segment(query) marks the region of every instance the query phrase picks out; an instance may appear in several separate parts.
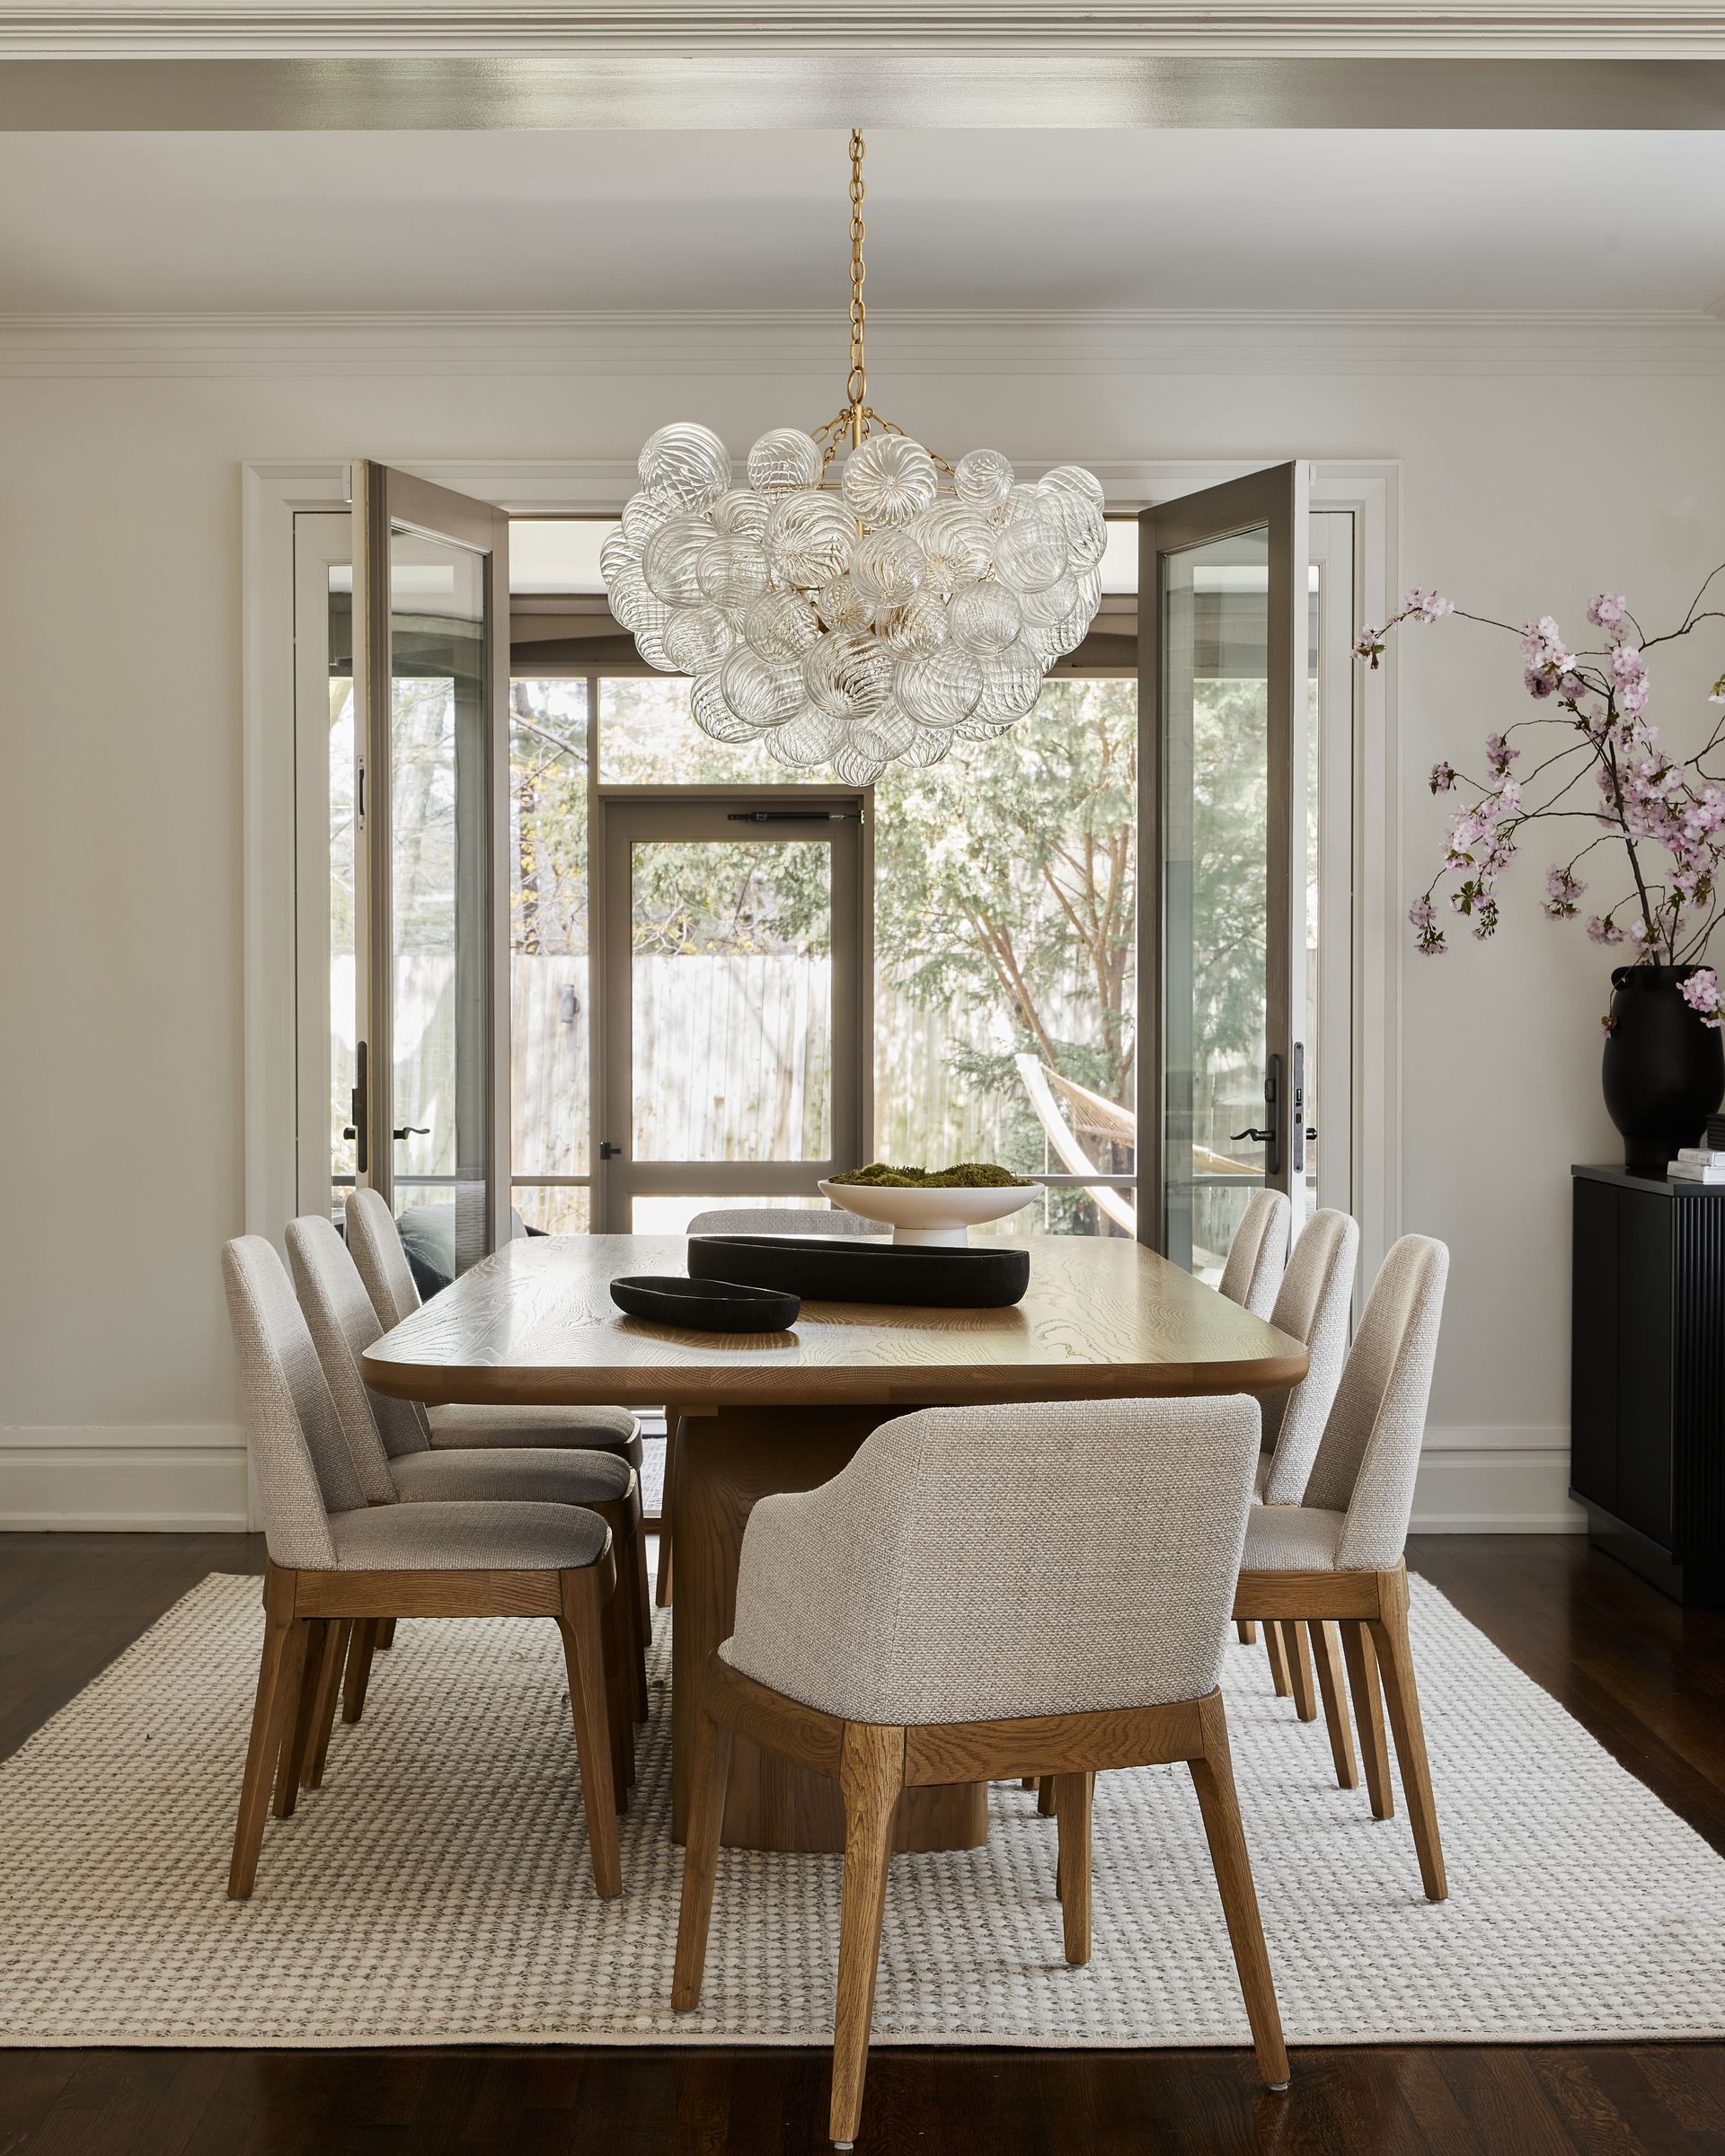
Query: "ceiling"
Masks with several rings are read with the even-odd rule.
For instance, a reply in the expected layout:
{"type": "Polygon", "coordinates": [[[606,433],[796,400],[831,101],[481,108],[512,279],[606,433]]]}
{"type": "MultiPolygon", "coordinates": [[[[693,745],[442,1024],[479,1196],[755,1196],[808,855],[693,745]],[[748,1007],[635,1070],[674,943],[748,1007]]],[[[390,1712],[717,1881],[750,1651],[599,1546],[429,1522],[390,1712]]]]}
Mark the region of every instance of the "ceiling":
{"type": "MultiPolygon", "coordinates": [[[[1725,309],[1725,134],[1082,130],[878,132],[868,144],[869,301],[882,311],[1021,309],[1572,310],[1725,309]]],[[[0,314],[801,309],[843,305],[847,252],[846,157],[841,132],[0,134],[0,314]]]]}

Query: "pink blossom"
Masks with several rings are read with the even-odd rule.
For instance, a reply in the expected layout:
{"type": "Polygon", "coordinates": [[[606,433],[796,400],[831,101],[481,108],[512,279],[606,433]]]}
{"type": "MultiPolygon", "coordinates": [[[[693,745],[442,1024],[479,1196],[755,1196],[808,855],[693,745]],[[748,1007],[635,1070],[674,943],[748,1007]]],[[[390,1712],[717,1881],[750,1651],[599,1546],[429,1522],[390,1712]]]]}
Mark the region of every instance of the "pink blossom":
{"type": "Polygon", "coordinates": [[[1441,760],[1433,765],[1429,777],[1429,789],[1433,794],[1452,790],[1455,784],[1456,774],[1453,766],[1446,760],[1441,760]]]}
{"type": "Polygon", "coordinates": [[[1646,672],[1644,658],[1639,648],[1629,643],[1617,643],[1611,648],[1608,660],[1609,669],[1614,682],[1623,685],[1641,679],[1646,672]]]}
{"type": "Polygon", "coordinates": [[[1546,879],[1547,896],[1543,907],[1549,918],[1557,919],[1574,916],[1578,910],[1576,902],[1588,887],[1574,875],[1572,866],[1555,865],[1549,870],[1546,879]]]}
{"type": "Polygon", "coordinates": [[[1608,1014],[1601,1017],[1600,1025],[1602,1036],[1608,1040],[1616,1032],[1616,1021],[1608,1014]]]}
{"type": "Polygon", "coordinates": [[[1721,675],[1713,685],[1708,700],[1712,703],[1725,704],[1725,675],[1721,675]]]}
{"type": "Polygon", "coordinates": [[[1453,602],[1441,596],[1434,590],[1423,590],[1415,587],[1405,595],[1402,610],[1404,616],[1417,618],[1422,624],[1429,624],[1454,612],[1453,602]]]}
{"type": "Polygon", "coordinates": [[[1499,733],[1491,736],[1486,742],[1485,750],[1488,764],[1494,774],[1501,779],[1507,775],[1510,763],[1520,756],[1520,750],[1508,746],[1505,736],[1499,733]]]}
{"type": "Polygon", "coordinates": [[[1353,648],[1356,655],[1369,661],[1371,670],[1378,670],[1380,660],[1384,649],[1383,630],[1367,625],[1362,630],[1353,648]]]}
{"type": "Polygon", "coordinates": [[[1616,927],[1609,915],[1603,918],[1596,915],[1588,918],[1585,925],[1588,937],[1596,943],[1603,945],[1619,944],[1624,941],[1623,932],[1616,927]]]}
{"type": "Polygon", "coordinates": [[[1717,978],[1712,968],[1703,968],[1679,985],[1679,994],[1709,1029],[1721,1029],[1725,1019],[1720,1009],[1721,999],[1717,978]]]}
{"type": "Polygon", "coordinates": [[[1608,632],[1614,631],[1622,625],[1626,611],[1625,596],[1603,593],[1596,597],[1587,609],[1587,617],[1589,623],[1608,632]]]}
{"type": "Polygon", "coordinates": [[[1444,932],[1436,926],[1434,907],[1429,893],[1416,900],[1409,909],[1408,919],[1416,932],[1418,950],[1426,955],[1442,955],[1447,949],[1444,932]]]}

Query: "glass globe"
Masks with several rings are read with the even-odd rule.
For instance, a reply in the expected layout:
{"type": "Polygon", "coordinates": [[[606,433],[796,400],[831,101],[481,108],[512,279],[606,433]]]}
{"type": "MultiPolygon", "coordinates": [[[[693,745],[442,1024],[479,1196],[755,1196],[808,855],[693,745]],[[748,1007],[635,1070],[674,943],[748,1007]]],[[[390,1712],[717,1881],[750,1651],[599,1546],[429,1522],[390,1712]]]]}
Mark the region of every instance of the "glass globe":
{"type": "Polygon", "coordinates": [[[717,667],[733,648],[737,634],[723,613],[711,605],[673,608],[662,633],[666,655],[677,670],[692,675],[703,674],[717,667]]]}
{"type": "Polygon", "coordinates": [[[854,740],[839,747],[831,758],[833,772],[844,783],[859,787],[871,785],[879,777],[884,767],[885,759],[871,759],[854,740]]]}
{"type": "Polygon", "coordinates": [[[983,661],[977,654],[949,645],[932,652],[914,655],[897,662],[892,683],[897,702],[918,724],[939,728],[951,727],[975,710],[983,688],[983,661]]]}
{"type": "Polygon", "coordinates": [[[1004,727],[1025,716],[1037,703],[1045,676],[1040,662],[1019,646],[984,662],[982,688],[972,715],[975,720],[1004,727]]]}
{"type": "Polygon", "coordinates": [[[716,531],[727,535],[759,543],[763,540],[772,504],[759,493],[749,489],[730,489],[711,505],[708,513],[716,531]]]}
{"type": "Polygon", "coordinates": [[[802,430],[787,427],[769,430],[756,442],[748,457],[748,475],[750,488],[768,492],[817,487],[822,473],[822,451],[810,437],[802,430]]]}
{"type": "Polygon", "coordinates": [[[642,555],[642,572],[649,588],[656,597],[669,605],[694,605],[703,598],[697,573],[700,558],[713,542],[714,535],[705,517],[686,514],[668,519],[650,536],[642,555]]]}
{"type": "Polygon", "coordinates": [[[769,662],[798,659],[820,633],[819,623],[812,606],[798,593],[781,589],[768,591],[751,606],[744,621],[744,640],[759,657],[769,662]]]}
{"type": "Polygon", "coordinates": [[[847,738],[845,720],[824,711],[807,711],[783,726],[774,729],[764,737],[767,751],[774,759],[790,767],[807,767],[830,761],[847,738]]]}
{"type": "Polygon", "coordinates": [[[992,566],[996,532],[980,514],[958,501],[940,501],[918,518],[912,533],[927,558],[926,586],[944,596],[983,579],[992,566]]]}
{"type": "Polygon", "coordinates": [[[695,571],[699,592],[707,602],[729,614],[743,614],[768,589],[769,571],[765,550],[749,539],[715,536],[697,559],[695,571]]]}
{"type": "Polygon", "coordinates": [[[696,677],[692,685],[690,699],[691,714],[698,727],[712,738],[728,744],[739,744],[759,738],[765,729],[744,720],[731,708],[722,693],[719,677],[708,673],[696,677]]]}
{"type": "Polygon", "coordinates": [[[801,664],[797,660],[767,661],[746,647],[738,647],[725,659],[718,679],[726,702],[737,717],[756,728],[774,727],[794,718],[807,707],[807,694],[801,664]]]}
{"type": "Polygon", "coordinates": [[[975,714],[956,725],[948,735],[930,737],[949,741],[956,739],[976,742],[990,741],[1008,732],[1016,721],[996,721],[986,720],[978,714],[975,714]]]}
{"type": "Polygon", "coordinates": [[[844,720],[858,718],[884,702],[892,690],[894,666],[891,654],[879,640],[869,634],[840,632],[822,636],[803,656],[803,676],[809,700],[819,711],[844,720]]]}
{"type": "Polygon", "coordinates": [[[1006,502],[1013,490],[1015,474],[1009,460],[1001,452],[984,448],[970,451],[960,459],[953,472],[953,491],[960,501],[985,512],[992,512],[1006,502]]]}
{"type": "Polygon", "coordinates": [[[641,492],[632,496],[622,512],[621,528],[624,537],[638,553],[642,552],[656,531],[679,511],[676,504],[667,499],[641,492]]]}
{"type": "Polygon", "coordinates": [[[844,469],[842,486],[845,499],[856,517],[871,526],[896,526],[907,524],[934,503],[938,490],[938,471],[924,446],[908,437],[884,433],[871,436],[851,452],[844,469]]]}
{"type": "Polygon", "coordinates": [[[1027,517],[1049,515],[1048,505],[1034,482],[1014,484],[991,514],[991,521],[1002,526],[1023,520],[1027,517]]]}
{"type": "Polygon", "coordinates": [[[730,458],[722,442],[711,429],[694,422],[673,422],[658,429],[642,447],[637,466],[642,489],[683,508],[699,508],[716,499],[730,486],[730,458]]]}
{"type": "Polygon", "coordinates": [[[622,626],[632,632],[636,629],[642,605],[658,605],[650,593],[638,563],[632,560],[628,565],[615,571],[607,579],[607,595],[613,614],[622,626]]]}
{"type": "MultiPolygon", "coordinates": [[[[908,765],[924,768],[936,764],[950,754],[952,741],[960,729],[946,731],[918,728],[911,743],[898,752],[898,760],[908,765]]],[[[972,721],[964,721],[961,725],[969,726],[972,721]]]]}
{"type": "Polygon", "coordinates": [[[913,597],[923,581],[927,561],[913,536],[902,529],[889,527],[867,534],[854,544],[849,576],[858,590],[877,606],[900,608],[913,597]]]}
{"type": "Polygon", "coordinates": [[[851,747],[863,756],[884,763],[899,756],[917,737],[920,730],[912,718],[894,702],[888,702],[851,726],[849,737],[851,747]]]}
{"type": "Polygon", "coordinates": [[[1089,472],[1075,465],[1062,465],[1046,473],[1039,483],[1039,489],[1057,517],[1066,542],[1069,556],[1074,566],[1085,567],[1100,562],[1106,545],[1106,528],[1103,514],[1105,498],[1100,482],[1089,472]]]}
{"type": "Polygon", "coordinates": [[[629,568],[639,568],[641,550],[630,542],[620,525],[607,535],[600,549],[599,564],[602,578],[608,591],[615,576],[629,568]]]}
{"type": "Polygon", "coordinates": [[[919,591],[904,605],[889,615],[877,618],[877,632],[899,656],[934,649],[946,642],[950,632],[946,604],[933,592],[919,591]]]}
{"type": "Polygon", "coordinates": [[[1069,570],[1045,588],[1019,595],[1022,620],[1031,624],[1046,626],[1063,621],[1078,603],[1078,588],[1076,577],[1069,570]]]}
{"type": "Polygon", "coordinates": [[[801,490],[784,495],[774,508],[765,535],[766,552],[774,572],[785,581],[809,591],[830,581],[847,568],[856,539],[854,519],[833,499],[813,490],[801,490]]]}
{"type": "Polygon", "coordinates": [[[995,560],[996,578],[1022,596],[1049,588],[1066,571],[1068,553],[1063,529],[1056,516],[1045,513],[1015,520],[995,534],[995,560]]]}
{"type": "Polygon", "coordinates": [[[664,642],[664,633],[673,610],[650,598],[643,611],[643,618],[633,630],[637,650],[643,660],[657,670],[670,673],[682,671],[667,653],[664,642]]]}
{"type": "Polygon", "coordinates": [[[1004,650],[1018,635],[1022,617],[1020,600],[1016,595],[996,580],[989,579],[956,592],[948,607],[949,634],[952,644],[984,655],[1004,650]]]}
{"type": "Polygon", "coordinates": [[[842,576],[822,588],[815,594],[815,606],[821,621],[829,631],[866,631],[874,618],[875,606],[856,586],[852,576],[842,576]]]}

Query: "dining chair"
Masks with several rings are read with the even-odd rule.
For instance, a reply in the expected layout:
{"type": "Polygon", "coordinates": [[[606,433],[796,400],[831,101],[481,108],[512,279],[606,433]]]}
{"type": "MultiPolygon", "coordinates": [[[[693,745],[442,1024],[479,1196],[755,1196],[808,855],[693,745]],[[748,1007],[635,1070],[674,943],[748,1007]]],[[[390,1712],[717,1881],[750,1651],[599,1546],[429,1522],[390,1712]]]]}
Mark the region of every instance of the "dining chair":
{"type": "Polygon", "coordinates": [[[1267,1188],[1259,1190],[1250,1200],[1231,1241],[1218,1285],[1219,1293],[1261,1319],[1269,1319],[1287,1259],[1292,1212],[1289,1198],[1280,1191],[1267,1188]]]}
{"type": "MultiPolygon", "coordinates": [[[[1359,1237],[1356,1223],[1345,1213],[1322,1209],[1313,1215],[1296,1244],[1269,1313],[1269,1323],[1307,1346],[1308,1372],[1297,1384],[1262,1401],[1263,1443],[1255,1485],[1255,1500],[1274,1505],[1299,1503],[1335,1396],[1344,1364],[1359,1237]]],[[[1273,1684],[1279,1697],[1294,1696],[1301,1719],[1314,1719],[1316,1711],[1309,1645],[1300,1628],[1271,1621],[1265,1628],[1273,1684]]],[[[1255,1625],[1243,1621],[1239,1633],[1249,1643],[1255,1635],[1255,1625]]]]}
{"type": "MultiPolygon", "coordinates": [[[[633,1746],[625,1702],[632,1699],[635,1718],[646,1719],[645,1637],[638,1619],[645,1581],[644,1540],[637,1480],[627,1461],[602,1452],[545,1448],[434,1450],[427,1445],[411,1403],[374,1391],[366,1383],[361,1357],[383,1331],[353,1259],[329,1217],[311,1215],[290,1223],[286,1236],[295,1286],[364,1497],[373,1506],[432,1501],[543,1502],[591,1507],[612,1531],[622,1578],[619,1592],[606,1609],[607,1676],[615,1724],[615,1775],[619,1796],[633,1780],[633,1746]]],[[[357,1632],[349,1650],[342,1710],[349,1722],[360,1719],[376,1641],[375,1627],[357,1632]]],[[[325,1737],[321,1730],[313,1765],[321,1767],[325,1737]]]]}
{"type": "MultiPolygon", "coordinates": [[[[420,1404],[408,1403],[427,1444],[433,1449],[570,1447],[615,1454],[641,1476],[644,1454],[639,1418],[622,1407],[479,1403],[420,1404]]],[[[346,1241],[381,1328],[386,1330],[404,1321],[421,1307],[421,1298],[408,1261],[398,1224],[387,1201],[376,1190],[360,1187],[349,1193],[345,1212],[346,1241]]],[[[651,1637],[652,1606],[644,1566],[636,1586],[642,1637],[651,1637]]],[[[376,1644],[390,1644],[386,1630],[376,1644]]]]}
{"type": "Polygon", "coordinates": [[[1265,1504],[1251,1508],[1234,1611],[1236,1619],[1274,1620],[1304,1628],[1316,1660],[1340,1787],[1356,1786],[1340,1731],[1346,1725],[1336,1648],[1340,1637],[1372,1813],[1380,1821],[1394,1815],[1383,1717],[1387,1706],[1425,1893],[1434,1902],[1446,1898],[1446,1879],[1408,1629],[1409,1600],[1404,1552],[1441,1319],[1449,1255],[1442,1242],[1411,1234],[1393,1245],[1372,1288],[1298,1506],[1265,1504]]]}
{"type": "Polygon", "coordinates": [[[610,1531],[595,1511],[560,1503],[437,1501],[368,1506],[305,1319],[280,1258],[265,1239],[246,1235],[226,1245],[223,1268],[268,1550],[262,1595],[266,1627],[226,1891],[239,1900],[253,1891],[267,1816],[291,1816],[338,1669],[338,1647],[343,1630],[394,1617],[548,1616],[562,1634],[595,1889],[606,1898],[622,1892],[604,1658],[603,1611],[616,1579],[610,1531]]]}
{"type": "Polygon", "coordinates": [[[920,1409],[878,1427],[837,1476],[812,1491],[765,1497],[751,1511],[741,1548],[733,1633],[709,1658],[699,1695],[673,1994],[677,2011],[698,2006],[734,1735],[837,1782],[845,1822],[830,2131],[836,2147],[852,2146],[860,2117],[895,1811],[906,1789],[1046,1773],[1054,1775],[1065,1957],[1075,1966],[1090,1958],[1092,1798],[1099,1770],[1186,1762],[1195,1786],[1261,2071],[1273,2089],[1287,2084],[1287,2059],[1232,1774],[1226,1723],[1217,1677],[1260,1436],[1256,1404],[1240,1397],[920,1409]]]}

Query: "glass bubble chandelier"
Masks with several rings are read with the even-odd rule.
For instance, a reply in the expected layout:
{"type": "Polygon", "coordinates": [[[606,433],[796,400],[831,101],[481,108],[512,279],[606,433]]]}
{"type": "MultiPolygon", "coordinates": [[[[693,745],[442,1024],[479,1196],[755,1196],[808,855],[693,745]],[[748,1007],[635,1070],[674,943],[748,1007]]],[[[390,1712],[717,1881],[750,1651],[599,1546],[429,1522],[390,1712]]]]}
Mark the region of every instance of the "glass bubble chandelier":
{"type": "Polygon", "coordinates": [[[747,485],[734,485],[731,458],[718,435],[698,423],[673,422],[652,434],[639,456],[640,486],[600,554],[611,608],[650,667],[692,676],[691,709],[697,726],[725,744],[761,740],[776,761],[792,769],[828,765],[845,784],[871,784],[889,762],[933,765],[960,740],[988,740],[1033,709],[1048,667],[1081,643],[1099,608],[1105,535],[1102,486],[1087,470],[1064,464],[1025,484],[999,451],[976,448],[950,464],[871,408],[864,360],[862,136],[851,134],[851,366],[845,409],[811,432],[786,426],[765,433],[747,455],[747,485]]]}

